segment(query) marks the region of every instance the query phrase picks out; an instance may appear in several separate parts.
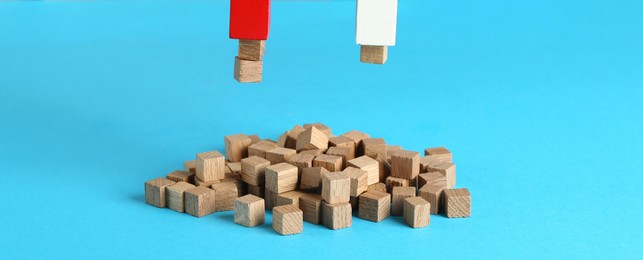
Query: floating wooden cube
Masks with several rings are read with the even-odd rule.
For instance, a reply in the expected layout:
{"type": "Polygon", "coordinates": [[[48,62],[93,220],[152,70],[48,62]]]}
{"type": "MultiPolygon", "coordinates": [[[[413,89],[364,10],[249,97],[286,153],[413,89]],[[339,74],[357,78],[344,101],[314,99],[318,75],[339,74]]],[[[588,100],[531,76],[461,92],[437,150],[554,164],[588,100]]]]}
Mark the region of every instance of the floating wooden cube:
{"type": "Polygon", "coordinates": [[[470,217],[471,213],[471,197],[468,189],[464,188],[458,189],[448,189],[444,190],[444,207],[445,213],[447,217],[452,218],[470,217]]]}
{"type": "Polygon", "coordinates": [[[197,187],[187,182],[178,182],[166,187],[166,199],[168,208],[172,209],[178,212],[185,212],[184,203],[184,192],[189,189],[197,187]]]}
{"type": "Polygon", "coordinates": [[[371,191],[368,191],[359,196],[359,205],[358,216],[363,219],[375,222],[379,222],[386,218],[390,216],[390,202],[391,204],[390,195],[387,193],[371,191]]]}
{"type": "Polygon", "coordinates": [[[237,198],[239,194],[238,192],[238,188],[236,184],[232,182],[223,182],[221,183],[212,184],[211,187],[215,192],[215,209],[217,212],[222,211],[226,211],[233,210],[234,206],[234,202],[237,198]]]}
{"type": "Polygon", "coordinates": [[[196,155],[196,177],[203,181],[208,181],[219,180],[225,178],[225,158],[222,154],[217,151],[211,151],[209,152],[200,153],[196,155]]]}
{"type": "Polygon", "coordinates": [[[432,185],[442,186],[446,187],[447,183],[446,177],[441,173],[439,172],[431,172],[429,173],[423,173],[418,175],[418,187],[422,187],[427,184],[432,185]]]}
{"type": "Polygon", "coordinates": [[[419,197],[408,197],[403,202],[403,213],[405,221],[410,227],[416,228],[427,227],[430,223],[430,203],[423,199],[419,197]]]}
{"type": "Polygon", "coordinates": [[[405,150],[401,150],[394,153],[391,158],[391,176],[396,177],[403,178],[409,180],[416,178],[419,173],[420,168],[419,164],[420,156],[418,152],[409,151],[405,150]]]}
{"type": "Polygon", "coordinates": [[[263,185],[259,185],[259,186],[248,184],[247,186],[248,194],[251,194],[258,197],[264,198],[265,196],[265,186],[263,185]]]}
{"type": "Polygon", "coordinates": [[[331,229],[335,230],[340,229],[347,228],[352,226],[352,208],[350,204],[346,202],[344,203],[329,204],[329,203],[324,201],[321,203],[322,207],[321,211],[322,213],[322,224],[331,229]]]}
{"type": "Polygon", "coordinates": [[[266,157],[266,152],[275,148],[279,146],[276,143],[268,141],[263,140],[256,143],[252,144],[248,147],[248,156],[250,157],[255,156],[260,157],[265,159],[266,157]]]}
{"type": "Polygon", "coordinates": [[[360,61],[365,63],[378,64],[385,64],[388,56],[388,46],[363,45],[360,45],[360,61]]]}
{"type": "Polygon", "coordinates": [[[307,129],[314,126],[325,134],[326,134],[328,138],[331,138],[335,136],[332,133],[332,129],[329,127],[323,124],[318,122],[319,123],[305,124],[302,126],[306,129],[307,129]]]}
{"type": "Polygon", "coordinates": [[[334,155],[323,154],[318,156],[313,160],[313,166],[316,167],[321,167],[325,168],[329,171],[332,172],[337,171],[341,171],[342,169],[343,161],[342,157],[334,155]]]}
{"type": "Polygon", "coordinates": [[[443,199],[442,201],[443,192],[446,188],[446,184],[439,185],[425,184],[420,188],[418,192],[420,197],[421,197],[430,203],[431,207],[430,210],[431,214],[438,214],[443,208],[443,199]]]}
{"type": "Polygon", "coordinates": [[[297,141],[299,134],[300,134],[305,131],[305,129],[299,125],[295,125],[291,130],[287,131],[281,136],[280,137],[277,142],[278,146],[292,149],[296,149],[297,145],[297,141]]]}
{"type": "Polygon", "coordinates": [[[276,196],[274,201],[273,206],[292,205],[299,206],[299,201],[301,196],[305,195],[306,193],[299,191],[295,190],[293,191],[292,191],[281,193],[276,196]]]}
{"type": "Polygon", "coordinates": [[[215,191],[209,188],[202,186],[189,189],[184,192],[185,208],[185,212],[193,216],[198,217],[202,217],[210,214],[216,211],[215,191]]]}
{"type": "Polygon", "coordinates": [[[375,159],[378,154],[386,155],[387,151],[387,146],[384,139],[380,138],[366,138],[362,139],[359,145],[357,154],[361,155],[365,155],[375,159]]]}
{"type": "Polygon", "coordinates": [[[452,162],[452,154],[447,148],[443,147],[436,147],[432,148],[426,148],[424,154],[432,157],[438,160],[448,162],[452,162]]]}
{"type": "Polygon", "coordinates": [[[253,227],[259,225],[264,224],[265,220],[265,201],[261,198],[250,194],[236,199],[234,203],[234,222],[243,226],[248,227],[253,227]]]}
{"type": "Polygon", "coordinates": [[[447,188],[450,188],[455,187],[456,183],[456,165],[452,163],[439,161],[441,162],[439,162],[433,163],[428,165],[427,170],[429,172],[438,172],[442,173],[445,177],[447,182],[447,188]]]}
{"type": "Polygon", "coordinates": [[[348,167],[343,171],[350,179],[350,197],[357,197],[367,190],[368,186],[368,172],[357,168],[352,167],[348,167]]]}
{"type": "Polygon", "coordinates": [[[202,186],[209,187],[213,184],[222,182],[220,181],[222,180],[218,180],[204,181],[199,178],[195,176],[194,179],[194,185],[198,186],[202,186]]]}
{"type": "Polygon", "coordinates": [[[334,147],[345,147],[349,149],[348,155],[347,158],[351,158],[346,160],[347,161],[353,158],[355,158],[356,152],[356,143],[351,139],[345,136],[339,136],[335,137],[329,138],[329,146],[334,147]]]}
{"type": "Polygon", "coordinates": [[[276,147],[266,152],[266,159],[269,160],[271,164],[276,164],[286,162],[293,156],[297,154],[296,150],[287,148],[280,147],[276,147]]]}
{"type": "Polygon", "coordinates": [[[278,163],[280,164],[273,165],[266,167],[265,173],[266,179],[266,189],[270,190],[277,193],[281,193],[294,190],[297,186],[298,176],[298,171],[297,167],[287,163],[278,163]]]}
{"type": "Polygon", "coordinates": [[[348,161],[354,159],[354,152],[352,152],[350,148],[346,147],[329,147],[327,151],[326,152],[327,155],[331,155],[340,156],[342,159],[342,164],[341,168],[343,169],[346,168],[346,165],[348,161]]]}
{"type": "Polygon", "coordinates": [[[297,206],[293,205],[286,205],[282,206],[278,206],[273,208],[273,229],[278,233],[282,235],[287,235],[298,234],[303,232],[303,212],[297,206]]]}
{"type": "Polygon", "coordinates": [[[234,77],[238,82],[247,83],[252,83],[261,82],[262,78],[262,73],[263,61],[260,60],[258,61],[243,60],[235,56],[234,73],[234,77]]]}
{"type": "Polygon", "coordinates": [[[318,156],[324,153],[324,150],[318,149],[312,149],[314,150],[310,150],[300,151],[299,154],[309,154],[314,156],[318,156]]]}
{"type": "Polygon", "coordinates": [[[166,187],[175,184],[176,182],[169,180],[165,178],[158,178],[146,182],[144,186],[145,186],[145,195],[146,203],[156,207],[162,208],[166,207],[166,187]]]}
{"type": "Polygon", "coordinates": [[[303,220],[310,223],[315,224],[320,224],[321,218],[321,209],[322,199],[320,195],[307,193],[299,197],[299,207],[303,212],[303,220]]]}
{"type": "Polygon", "coordinates": [[[407,198],[416,196],[416,187],[393,187],[391,194],[392,200],[391,215],[395,216],[399,216],[403,215],[404,211],[404,200],[407,198]]]}
{"type": "Polygon", "coordinates": [[[321,195],[324,200],[331,204],[346,202],[349,202],[350,196],[350,191],[351,183],[350,179],[346,173],[340,172],[330,172],[322,176],[322,190],[321,195]]]}
{"type": "Polygon", "coordinates": [[[354,141],[356,147],[357,147],[360,141],[366,138],[370,138],[370,135],[367,134],[356,130],[352,130],[348,132],[343,134],[342,136],[346,137],[354,141]]]}
{"type": "Polygon", "coordinates": [[[299,173],[300,177],[305,168],[313,167],[313,161],[315,157],[314,155],[310,154],[305,154],[299,153],[301,154],[296,154],[290,157],[288,161],[291,164],[297,166],[299,173]]]}
{"type": "Polygon", "coordinates": [[[368,172],[368,186],[379,182],[379,166],[378,161],[374,159],[367,156],[362,156],[354,159],[349,160],[347,166],[350,167],[354,167],[368,172]]]}
{"type": "Polygon", "coordinates": [[[385,183],[387,187],[387,191],[391,192],[393,188],[396,187],[409,187],[409,180],[401,178],[389,176],[388,178],[387,176],[385,183]]]}
{"type": "Polygon", "coordinates": [[[259,186],[265,184],[265,171],[266,167],[270,166],[270,161],[264,159],[257,156],[250,156],[252,157],[245,158],[241,160],[241,177],[243,181],[251,185],[259,186]]]}
{"type": "Polygon", "coordinates": [[[251,145],[252,141],[247,135],[243,134],[236,134],[234,135],[229,135],[224,137],[226,156],[230,162],[238,162],[242,159],[248,157],[248,147],[251,145]]]}
{"type": "Polygon", "coordinates": [[[367,189],[367,191],[374,191],[386,193],[387,192],[387,188],[385,183],[374,183],[376,184],[369,185],[367,189]]]}
{"type": "Polygon", "coordinates": [[[196,173],[196,160],[192,160],[184,162],[184,171],[194,173],[196,173]]]}
{"type": "Polygon", "coordinates": [[[313,126],[301,132],[297,138],[296,150],[298,151],[318,149],[325,150],[328,148],[328,137],[320,130],[313,126]]]}
{"type": "Polygon", "coordinates": [[[424,156],[420,158],[420,172],[422,173],[426,173],[428,172],[427,169],[430,164],[433,164],[441,161],[431,156],[424,156]]]}
{"type": "Polygon", "coordinates": [[[239,40],[238,51],[238,55],[239,59],[246,60],[257,61],[262,60],[265,52],[265,40],[239,40]]]}
{"type": "Polygon", "coordinates": [[[194,173],[189,172],[185,171],[180,171],[176,170],[166,176],[166,178],[175,182],[181,182],[181,181],[190,183],[194,181],[194,173]]]}
{"type": "Polygon", "coordinates": [[[327,173],[329,173],[329,171],[322,167],[309,167],[302,170],[300,186],[300,190],[311,191],[316,191],[321,190],[322,176],[327,173]]]}

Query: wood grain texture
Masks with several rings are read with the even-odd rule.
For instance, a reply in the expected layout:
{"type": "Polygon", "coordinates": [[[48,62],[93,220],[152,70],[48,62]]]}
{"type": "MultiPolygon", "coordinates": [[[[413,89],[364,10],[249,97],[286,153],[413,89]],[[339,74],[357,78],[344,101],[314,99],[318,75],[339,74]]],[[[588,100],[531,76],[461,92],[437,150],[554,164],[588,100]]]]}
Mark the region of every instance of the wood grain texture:
{"type": "Polygon", "coordinates": [[[145,183],[145,195],[146,203],[153,206],[157,207],[162,208],[166,207],[166,187],[175,184],[176,182],[169,180],[165,178],[156,178],[145,183]]]}
{"type": "Polygon", "coordinates": [[[297,186],[298,176],[298,168],[290,164],[286,163],[280,163],[266,167],[265,171],[266,183],[266,189],[277,193],[281,193],[290,191],[295,190],[297,186]]]}
{"type": "Polygon", "coordinates": [[[346,161],[353,159],[356,155],[356,143],[351,139],[345,136],[337,136],[335,137],[329,138],[329,146],[332,147],[344,147],[349,149],[348,156],[346,161]]]}
{"type": "Polygon", "coordinates": [[[268,141],[263,140],[256,143],[252,144],[248,147],[248,156],[250,157],[255,156],[266,159],[266,152],[279,146],[276,143],[268,141]]]}
{"type": "Polygon", "coordinates": [[[245,60],[256,61],[262,60],[265,53],[265,48],[266,40],[239,40],[238,49],[238,55],[239,59],[245,60]]]}
{"type": "Polygon", "coordinates": [[[202,186],[191,188],[184,192],[185,210],[186,213],[196,217],[202,217],[210,214],[216,211],[216,204],[215,200],[216,198],[215,191],[209,188],[202,186]]]}
{"type": "Polygon", "coordinates": [[[327,173],[329,173],[329,171],[322,167],[310,167],[308,168],[304,168],[301,175],[300,189],[306,191],[321,191],[322,176],[327,173]]]}
{"type": "Polygon", "coordinates": [[[178,212],[185,212],[184,203],[184,192],[189,189],[197,187],[187,182],[178,182],[166,187],[166,197],[167,207],[174,210],[178,212]]]}
{"type": "Polygon", "coordinates": [[[384,183],[386,182],[386,178],[390,176],[391,168],[391,167],[390,163],[388,159],[386,159],[385,155],[380,154],[379,153],[375,159],[378,163],[379,169],[379,182],[383,182],[384,183]]]}
{"type": "Polygon", "coordinates": [[[294,155],[289,158],[288,163],[289,163],[297,167],[299,172],[300,178],[303,171],[303,169],[311,167],[313,167],[313,161],[315,157],[314,155],[310,154],[304,154],[300,153],[294,155]]]}
{"type": "Polygon", "coordinates": [[[212,184],[211,187],[215,192],[215,209],[217,212],[222,211],[228,211],[234,209],[234,202],[239,195],[237,185],[232,182],[223,182],[221,183],[212,184]]]}
{"type": "Polygon", "coordinates": [[[409,187],[409,180],[401,178],[389,176],[389,177],[386,178],[385,182],[387,189],[388,192],[391,192],[394,187],[409,187]]]}
{"type": "Polygon", "coordinates": [[[372,191],[368,191],[359,196],[359,204],[358,217],[367,220],[375,222],[379,222],[386,218],[390,216],[390,205],[391,201],[390,198],[390,194],[381,192],[372,191]]]}
{"type": "Polygon", "coordinates": [[[222,154],[217,151],[210,151],[206,152],[200,153],[196,155],[196,177],[203,181],[208,181],[219,180],[225,178],[225,158],[222,154]]]}
{"type": "Polygon", "coordinates": [[[434,163],[432,163],[427,166],[427,172],[439,172],[445,176],[447,183],[447,188],[451,188],[455,187],[456,183],[456,165],[452,163],[440,161],[434,163]]]}
{"type": "Polygon", "coordinates": [[[426,173],[428,172],[427,169],[429,165],[441,161],[431,156],[422,156],[420,159],[420,172],[422,173],[426,173]]]}
{"type": "Polygon", "coordinates": [[[387,146],[383,138],[366,138],[361,140],[358,147],[358,154],[368,156],[376,160],[378,154],[386,155],[387,151],[387,146]]]}
{"type": "Polygon", "coordinates": [[[194,173],[196,173],[196,160],[191,160],[189,161],[185,161],[184,164],[184,171],[194,173]]]}
{"type": "Polygon", "coordinates": [[[322,123],[317,122],[317,123],[304,124],[303,126],[306,130],[307,129],[314,126],[315,127],[324,133],[329,138],[335,137],[334,136],[332,133],[332,129],[326,125],[322,123]]]}
{"type": "Polygon", "coordinates": [[[242,83],[256,83],[262,81],[262,73],[263,61],[253,61],[243,60],[235,56],[234,71],[234,79],[242,83]]]}
{"type": "Polygon", "coordinates": [[[266,152],[266,159],[272,164],[276,164],[286,162],[293,156],[297,154],[296,150],[287,148],[280,147],[276,147],[266,152]]]}
{"type": "Polygon", "coordinates": [[[391,145],[387,145],[387,150],[386,159],[389,160],[392,156],[392,154],[398,151],[403,150],[402,146],[391,145]]]}
{"type": "Polygon", "coordinates": [[[324,150],[318,149],[312,149],[314,150],[310,150],[300,151],[299,154],[308,154],[316,156],[318,156],[324,153],[324,150]]]}
{"type": "Polygon", "coordinates": [[[470,217],[471,213],[471,197],[468,189],[464,188],[458,189],[446,189],[443,194],[444,198],[444,207],[446,216],[450,218],[455,218],[470,217]]]}
{"type": "Polygon", "coordinates": [[[388,46],[362,45],[360,47],[360,61],[364,63],[377,64],[385,64],[387,60],[388,56],[388,46]]]}
{"type": "Polygon", "coordinates": [[[321,211],[322,213],[322,224],[330,229],[335,230],[351,227],[352,225],[352,206],[348,203],[342,203],[330,204],[324,201],[321,203],[322,207],[321,211]]]}
{"type": "Polygon", "coordinates": [[[378,161],[367,156],[362,156],[348,161],[347,167],[352,167],[360,169],[368,172],[368,186],[379,182],[379,165],[378,161]]]}
{"type": "Polygon", "coordinates": [[[331,172],[340,171],[344,168],[342,167],[343,163],[343,158],[340,156],[334,155],[322,154],[318,156],[313,160],[313,166],[316,167],[322,167],[326,169],[331,172]]]}
{"type": "Polygon", "coordinates": [[[418,192],[420,197],[421,197],[430,203],[431,207],[430,210],[431,214],[437,214],[443,210],[443,199],[442,201],[443,192],[446,188],[446,184],[439,185],[425,184],[420,188],[418,192]]]}
{"type": "Polygon", "coordinates": [[[226,179],[221,180],[221,183],[225,183],[227,182],[229,183],[233,183],[236,187],[237,185],[237,191],[238,197],[243,196],[247,194],[247,184],[240,179],[235,178],[231,178],[231,179],[226,178],[226,179]]]}
{"type": "Polygon", "coordinates": [[[194,179],[194,185],[197,186],[201,186],[210,187],[212,184],[219,183],[222,181],[220,180],[204,181],[199,178],[195,176],[194,179]]]}
{"type": "Polygon", "coordinates": [[[396,177],[403,178],[409,180],[416,178],[419,173],[420,167],[419,163],[420,157],[419,153],[417,152],[405,150],[401,150],[394,153],[391,158],[391,176],[396,177]]]}
{"type": "Polygon", "coordinates": [[[282,235],[287,235],[298,234],[303,232],[303,212],[297,206],[293,205],[286,205],[282,206],[278,206],[273,208],[273,221],[272,226],[274,230],[278,233],[282,235]]]}
{"type": "Polygon", "coordinates": [[[438,160],[448,162],[452,162],[452,154],[447,148],[443,147],[435,147],[431,148],[426,148],[423,155],[427,155],[432,157],[438,160]]]}
{"type": "Polygon", "coordinates": [[[422,187],[427,184],[431,185],[442,186],[446,187],[447,185],[447,180],[444,174],[441,173],[436,171],[437,172],[423,173],[418,175],[418,187],[422,187]]]}
{"type": "Polygon", "coordinates": [[[296,145],[296,150],[298,151],[318,149],[325,150],[328,148],[328,138],[326,134],[314,126],[309,127],[311,128],[306,129],[298,135],[296,145]]]}
{"type": "Polygon", "coordinates": [[[299,198],[307,193],[295,190],[293,191],[292,191],[281,193],[276,196],[274,201],[273,206],[292,205],[299,206],[299,198]]]}
{"type": "Polygon", "coordinates": [[[342,157],[342,162],[341,169],[347,168],[346,167],[346,165],[348,161],[354,158],[354,152],[352,152],[350,148],[346,147],[329,147],[327,151],[326,152],[327,155],[331,155],[338,156],[342,157]]]}
{"type": "Polygon", "coordinates": [[[234,223],[247,227],[253,227],[259,225],[265,224],[265,201],[261,198],[250,194],[242,197],[237,198],[234,203],[234,223]]]}
{"type": "Polygon", "coordinates": [[[349,168],[344,169],[343,173],[345,173],[350,179],[350,197],[357,197],[367,190],[368,186],[368,172],[357,168],[351,167],[347,167],[349,168]]]}
{"type": "Polygon", "coordinates": [[[395,216],[399,216],[403,215],[404,211],[404,201],[406,198],[415,197],[416,195],[416,187],[394,187],[391,192],[392,202],[391,211],[391,215],[395,216]]]}
{"type": "Polygon", "coordinates": [[[264,185],[265,183],[265,171],[266,167],[270,166],[270,161],[257,156],[250,156],[252,157],[245,158],[241,160],[241,177],[243,181],[249,184],[257,186],[264,185]]]}
{"type": "Polygon", "coordinates": [[[321,211],[322,197],[318,194],[313,194],[307,193],[299,197],[299,207],[303,213],[303,220],[310,223],[315,224],[321,224],[321,211]]]}
{"type": "Polygon", "coordinates": [[[190,183],[194,181],[193,176],[194,178],[194,173],[189,172],[185,171],[180,171],[176,170],[166,176],[167,179],[176,182],[181,182],[181,181],[190,183]]]}
{"type": "Polygon", "coordinates": [[[340,172],[330,172],[322,176],[322,190],[321,195],[323,199],[327,202],[331,204],[349,202],[350,196],[350,185],[351,181],[347,174],[340,172]]]}
{"type": "Polygon", "coordinates": [[[242,159],[248,157],[248,147],[251,145],[252,141],[247,135],[243,134],[236,134],[232,135],[224,136],[225,150],[227,159],[231,162],[238,162],[242,159]]]}
{"type": "Polygon", "coordinates": [[[430,203],[423,199],[419,197],[408,197],[403,202],[403,213],[405,221],[410,227],[416,228],[420,228],[429,226],[430,222],[430,203]]]}
{"type": "MultiPolygon", "coordinates": [[[[360,141],[366,138],[370,138],[370,135],[357,130],[352,130],[348,132],[341,135],[350,139],[354,142],[355,146],[357,147],[360,141]]],[[[356,157],[358,156],[356,153],[356,157]]]]}
{"type": "Polygon", "coordinates": [[[305,129],[299,125],[295,125],[293,128],[287,131],[281,136],[280,137],[277,142],[278,146],[292,149],[296,149],[298,136],[303,132],[305,131],[305,129]]]}
{"type": "Polygon", "coordinates": [[[369,185],[367,189],[367,191],[374,191],[386,193],[387,192],[387,188],[385,183],[374,183],[376,184],[369,185]]]}

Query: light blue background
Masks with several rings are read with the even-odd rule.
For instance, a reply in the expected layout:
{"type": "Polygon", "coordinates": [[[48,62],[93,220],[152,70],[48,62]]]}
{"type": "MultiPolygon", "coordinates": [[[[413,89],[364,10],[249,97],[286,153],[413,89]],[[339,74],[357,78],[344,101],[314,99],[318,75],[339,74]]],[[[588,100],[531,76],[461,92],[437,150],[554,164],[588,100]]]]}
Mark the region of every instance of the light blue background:
{"type": "Polygon", "coordinates": [[[273,2],[271,32],[264,63],[264,80],[262,84],[240,85],[231,78],[237,43],[228,38],[228,1],[66,2],[0,2],[0,171],[3,181],[0,199],[0,258],[178,258],[345,257],[569,258],[638,258],[643,254],[642,174],[643,118],[643,5],[641,1],[557,0],[529,1],[419,1],[401,0],[399,6],[398,41],[384,67],[359,63],[359,49],[354,42],[355,1],[273,2]],[[232,212],[218,213],[200,219],[144,204],[143,182],[169,173],[201,151],[223,148],[223,135],[241,132],[274,139],[294,124],[322,121],[339,134],[355,128],[411,150],[440,145],[450,147],[458,167],[458,187],[468,187],[474,199],[471,219],[449,219],[433,215],[429,228],[413,230],[394,217],[377,224],[354,218],[353,228],[335,231],[306,223],[302,235],[284,237],[274,234],[269,223],[251,230],[232,223],[232,212]]]}

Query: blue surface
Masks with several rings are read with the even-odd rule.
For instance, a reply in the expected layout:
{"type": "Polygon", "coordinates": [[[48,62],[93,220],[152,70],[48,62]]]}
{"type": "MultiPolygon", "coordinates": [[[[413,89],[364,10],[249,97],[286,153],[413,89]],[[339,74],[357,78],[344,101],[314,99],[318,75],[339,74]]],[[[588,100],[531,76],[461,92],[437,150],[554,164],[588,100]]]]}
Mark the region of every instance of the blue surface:
{"type": "Polygon", "coordinates": [[[3,182],[0,200],[0,259],[49,258],[159,258],[302,257],[406,257],[419,256],[473,258],[638,258],[643,254],[642,159],[643,135],[643,3],[639,1],[497,1],[403,1],[399,5],[398,46],[390,48],[390,59],[384,67],[359,63],[359,48],[354,43],[354,2],[274,2],[271,33],[265,58],[264,83],[240,86],[231,78],[237,42],[228,39],[228,1],[152,2],[0,2],[0,170],[3,182]],[[428,146],[445,145],[453,151],[458,168],[458,186],[470,188],[473,198],[473,216],[467,220],[432,216],[430,228],[412,230],[395,217],[376,224],[355,218],[352,228],[335,231],[305,223],[302,235],[284,237],[274,234],[269,223],[251,230],[232,223],[232,213],[218,213],[200,219],[144,204],[143,182],[179,168],[199,151],[223,148],[223,136],[237,132],[254,133],[272,139],[295,124],[320,121],[330,125],[337,135],[355,128],[418,152],[428,146]]]}

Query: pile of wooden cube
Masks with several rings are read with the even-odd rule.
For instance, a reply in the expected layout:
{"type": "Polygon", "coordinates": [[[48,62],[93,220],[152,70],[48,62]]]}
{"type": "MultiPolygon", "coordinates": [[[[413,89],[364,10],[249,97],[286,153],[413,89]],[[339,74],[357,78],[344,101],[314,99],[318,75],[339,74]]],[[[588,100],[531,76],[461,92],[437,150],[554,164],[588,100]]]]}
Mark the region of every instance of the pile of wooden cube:
{"type": "Polygon", "coordinates": [[[452,160],[452,154],[445,147],[427,148],[422,158],[418,152],[404,150],[399,146],[388,145],[383,138],[371,138],[368,134],[354,130],[338,136],[333,135],[330,128],[320,123],[296,126],[279,137],[277,141],[266,139],[262,140],[256,135],[237,134],[224,137],[225,145],[225,156],[217,151],[198,153],[195,160],[185,162],[183,171],[175,171],[164,177],[145,182],[146,203],[158,207],[165,207],[199,217],[220,211],[234,210],[234,222],[247,227],[265,224],[265,210],[273,210],[273,230],[282,235],[296,234],[303,232],[303,221],[323,225],[333,230],[351,227],[354,210],[360,218],[378,223],[389,216],[403,216],[407,224],[414,228],[427,227],[430,222],[430,215],[442,213],[449,218],[470,217],[471,199],[467,188],[455,189],[456,179],[456,167],[452,160]]]}

